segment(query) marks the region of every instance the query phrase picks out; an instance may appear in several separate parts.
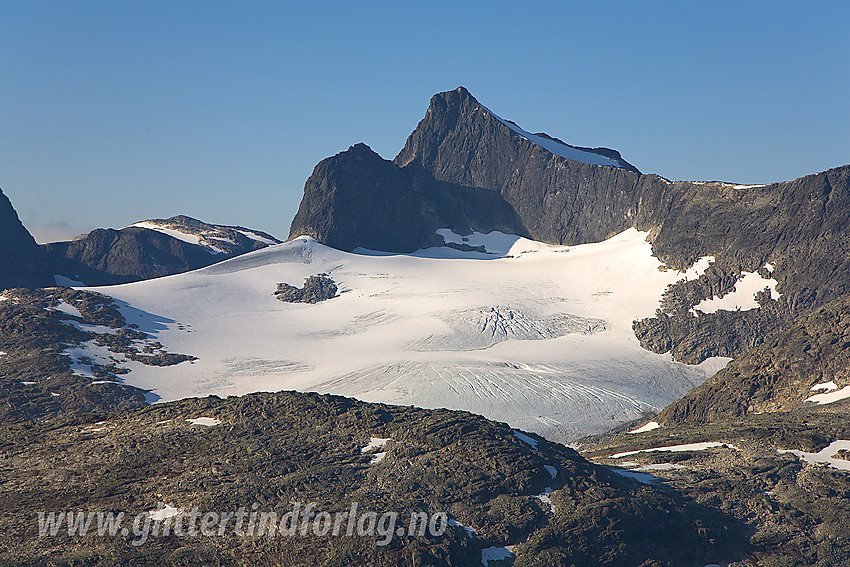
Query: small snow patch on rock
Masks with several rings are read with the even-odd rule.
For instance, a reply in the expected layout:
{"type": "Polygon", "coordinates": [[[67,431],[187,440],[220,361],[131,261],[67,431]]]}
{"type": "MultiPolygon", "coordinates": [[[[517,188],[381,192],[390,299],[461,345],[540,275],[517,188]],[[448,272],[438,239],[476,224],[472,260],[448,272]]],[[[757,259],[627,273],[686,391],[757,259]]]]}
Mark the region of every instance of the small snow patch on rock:
{"type": "Polygon", "coordinates": [[[221,424],[221,421],[217,419],[209,417],[200,417],[202,418],[188,419],[186,421],[193,425],[208,426],[215,426],[221,424]]]}

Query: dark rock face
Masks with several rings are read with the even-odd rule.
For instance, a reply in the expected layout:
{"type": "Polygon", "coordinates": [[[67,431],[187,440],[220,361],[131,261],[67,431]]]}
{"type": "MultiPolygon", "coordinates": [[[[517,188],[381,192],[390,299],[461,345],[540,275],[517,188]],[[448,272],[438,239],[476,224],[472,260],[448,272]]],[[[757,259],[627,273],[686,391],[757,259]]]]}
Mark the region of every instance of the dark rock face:
{"type": "Polygon", "coordinates": [[[304,285],[301,289],[285,283],[279,283],[277,290],[273,293],[280,301],[294,303],[307,303],[314,304],[324,300],[330,299],[336,296],[338,288],[332,279],[326,274],[319,274],[314,276],[309,276],[305,281],[304,285]]]}
{"type": "MultiPolygon", "coordinates": [[[[624,161],[621,167],[593,165],[559,157],[524,138],[499,120],[462,88],[434,95],[425,116],[391,165],[360,144],[319,164],[305,186],[305,194],[289,237],[305,234],[346,251],[358,246],[401,253],[441,243],[433,231],[444,227],[459,232],[500,230],[555,244],[576,244],[600,241],[630,227],[649,232],[654,254],[671,268],[685,269],[703,256],[715,256],[714,268],[697,281],[674,285],[665,295],[663,320],[645,320],[634,328],[645,347],[660,353],[672,350],[677,359],[695,363],[709,356],[734,356],[759,343],[769,334],[790,324],[794,319],[850,291],[850,241],[845,236],[850,228],[850,165],[791,181],[763,186],[744,186],[715,182],[670,182],[656,175],[643,175],[624,161]],[[760,314],[741,313],[694,318],[686,312],[703,299],[731,291],[743,272],[763,271],[767,262],[774,264],[780,300],[763,299],[760,314]]],[[[611,149],[598,151],[620,160],[611,149]]]]}
{"type": "Polygon", "coordinates": [[[402,168],[384,159],[362,143],[319,163],[305,185],[305,195],[291,225],[290,237],[309,236],[327,245],[350,251],[357,247],[394,252],[410,252],[423,247],[443,244],[442,239],[434,233],[437,228],[452,227],[466,235],[474,230],[496,230],[523,235],[528,233],[513,209],[496,193],[477,187],[441,182],[413,168],[402,168]]]}
{"type": "Polygon", "coordinates": [[[84,237],[74,241],[50,243],[45,246],[57,273],[89,285],[110,285],[154,278],[199,268],[212,263],[215,259],[205,250],[162,233],[141,228],[129,227],[121,230],[109,229],[96,229],[84,237]]]}
{"type": "Polygon", "coordinates": [[[7,196],[0,190],[0,290],[13,287],[30,286],[52,285],[52,280],[46,268],[46,259],[41,249],[23,225],[7,196]]]}
{"type": "Polygon", "coordinates": [[[243,253],[262,248],[268,245],[265,241],[276,243],[280,241],[264,233],[239,227],[212,225],[182,215],[166,219],[156,219],[146,222],[199,237],[199,244],[194,244],[148,228],[132,226],[120,230],[108,229],[97,229],[83,237],[72,241],[47,244],[45,248],[55,273],[89,285],[110,285],[160,277],[200,268],[243,253]],[[248,237],[245,232],[254,234],[263,240],[248,237]]]}
{"type": "Polygon", "coordinates": [[[438,180],[473,187],[481,187],[498,193],[517,212],[532,239],[550,243],[572,244],[602,240],[631,226],[626,214],[638,201],[635,194],[639,173],[623,168],[592,165],[562,158],[525,139],[496,118],[463,87],[433,96],[425,117],[408,139],[404,148],[394,160],[399,166],[426,171],[438,180]]]}

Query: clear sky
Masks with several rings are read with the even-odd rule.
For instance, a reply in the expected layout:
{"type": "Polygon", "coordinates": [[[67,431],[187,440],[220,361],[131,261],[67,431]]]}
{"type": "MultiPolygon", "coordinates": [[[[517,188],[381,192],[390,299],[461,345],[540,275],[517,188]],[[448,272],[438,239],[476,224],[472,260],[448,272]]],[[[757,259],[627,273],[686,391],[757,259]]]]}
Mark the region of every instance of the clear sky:
{"type": "Polygon", "coordinates": [[[791,179],[850,162],[850,2],[696,2],[440,2],[361,2],[65,1],[4,1],[0,21],[0,186],[40,241],[70,236],[97,227],[123,227],[138,220],[186,214],[209,222],[246,225],[285,238],[307,177],[317,162],[362,140],[387,159],[393,158],[423,115],[432,94],[464,85],[491,110],[532,132],[543,131],[575,145],[613,147],[642,171],[679,179],[759,183],[791,179]]]}

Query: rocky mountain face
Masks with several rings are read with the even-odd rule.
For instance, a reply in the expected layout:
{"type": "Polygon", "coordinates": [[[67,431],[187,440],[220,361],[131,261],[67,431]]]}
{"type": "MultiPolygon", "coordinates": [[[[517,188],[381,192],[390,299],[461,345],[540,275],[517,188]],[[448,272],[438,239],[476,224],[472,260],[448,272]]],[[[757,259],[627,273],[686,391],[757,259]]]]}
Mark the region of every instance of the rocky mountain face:
{"type": "Polygon", "coordinates": [[[696,363],[710,356],[735,356],[814,309],[850,291],[850,243],[844,236],[850,227],[850,165],[791,181],[761,186],[747,186],[716,182],[671,182],[656,175],[643,175],[612,150],[590,150],[612,157],[612,166],[568,159],[541,146],[551,136],[523,134],[514,124],[496,117],[463,87],[433,96],[425,116],[391,164],[360,144],[319,164],[305,186],[305,194],[290,231],[290,238],[305,234],[331,246],[349,250],[358,247],[401,252],[439,244],[435,231],[446,227],[462,234],[500,230],[555,244],[574,244],[601,241],[630,227],[649,232],[654,254],[673,269],[685,269],[702,257],[713,257],[712,267],[697,280],[674,285],[666,294],[662,315],[637,323],[635,331],[645,348],[658,352],[672,351],[677,360],[696,363]],[[706,314],[700,317],[691,309],[702,301],[730,293],[746,272],[765,274],[770,264],[780,298],[762,297],[760,310],[706,314]]]}
{"type": "Polygon", "coordinates": [[[156,219],[140,222],[122,229],[97,229],[86,235],[73,241],[45,244],[46,252],[54,273],[90,286],[118,284],[164,276],[200,268],[228,258],[281,242],[268,234],[242,227],[209,224],[182,215],[165,219],[156,219]]]}
{"type": "Polygon", "coordinates": [[[46,266],[46,261],[43,251],[37,244],[31,235],[23,225],[7,196],[0,189],[0,289],[12,287],[49,285],[53,283],[46,266]]]}
{"type": "Polygon", "coordinates": [[[439,227],[454,227],[466,233],[476,230],[501,230],[508,233],[523,234],[527,232],[517,214],[497,193],[477,187],[439,181],[424,173],[411,168],[403,168],[382,158],[362,142],[319,163],[305,185],[305,195],[290,227],[290,237],[307,236],[334,247],[349,251],[359,247],[396,252],[410,252],[423,247],[443,244],[442,239],[433,232],[439,227]]]}

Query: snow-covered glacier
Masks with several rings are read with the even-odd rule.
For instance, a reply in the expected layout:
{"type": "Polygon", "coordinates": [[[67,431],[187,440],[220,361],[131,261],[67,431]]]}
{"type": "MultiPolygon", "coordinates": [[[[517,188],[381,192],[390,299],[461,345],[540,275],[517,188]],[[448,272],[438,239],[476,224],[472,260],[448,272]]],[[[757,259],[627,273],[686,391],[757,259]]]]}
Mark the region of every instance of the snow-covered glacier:
{"type": "Polygon", "coordinates": [[[341,394],[369,401],[468,410],[565,443],[638,417],[645,411],[661,408],[706,379],[717,365],[687,366],[641,349],[632,332],[632,320],[654,315],[666,285],[691,275],[665,269],[653,255],[645,233],[630,229],[603,242],[569,247],[543,244],[501,233],[461,235],[440,231],[447,243],[469,244],[462,250],[442,246],[409,254],[389,254],[360,250],[350,253],[330,248],[304,236],[196,271],[125,285],[94,289],[116,298],[129,323],[137,324],[173,352],[192,354],[199,360],[163,368],[131,364],[125,382],[151,391],[163,400],[214,394],[222,396],[286,389],[341,394]],[[281,281],[299,287],[308,275],[328,272],[340,289],[338,297],[316,304],[293,304],[280,302],[272,294],[281,281]]]}

